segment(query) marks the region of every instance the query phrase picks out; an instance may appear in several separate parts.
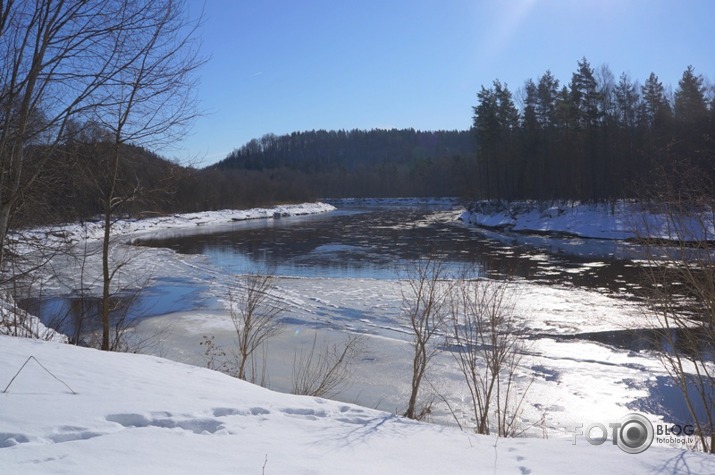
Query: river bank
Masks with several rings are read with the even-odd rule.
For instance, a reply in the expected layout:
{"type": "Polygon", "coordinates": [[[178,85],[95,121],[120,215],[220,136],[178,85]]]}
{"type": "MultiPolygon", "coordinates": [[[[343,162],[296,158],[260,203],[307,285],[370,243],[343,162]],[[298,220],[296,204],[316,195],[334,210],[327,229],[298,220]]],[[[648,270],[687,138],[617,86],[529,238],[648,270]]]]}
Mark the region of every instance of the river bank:
{"type": "Polygon", "coordinates": [[[483,201],[475,203],[462,213],[460,219],[467,224],[494,229],[505,229],[513,232],[528,233],[539,233],[595,239],[622,240],[635,240],[645,238],[667,240],[709,241],[715,239],[715,221],[712,210],[701,210],[688,215],[675,216],[662,204],[645,203],[619,200],[611,203],[549,202],[522,201],[508,202],[483,201]]]}
{"type": "MultiPolygon", "coordinates": [[[[177,233],[206,233],[215,232],[216,228],[243,221],[266,219],[278,219],[282,217],[300,216],[323,213],[335,210],[334,206],[320,202],[310,203],[279,205],[270,208],[230,209],[131,219],[118,218],[112,225],[112,239],[130,242],[135,239],[154,239],[177,233]]],[[[8,236],[9,245],[15,253],[22,254],[33,251],[38,243],[47,247],[54,245],[73,244],[83,241],[96,241],[103,238],[104,226],[101,220],[34,228],[15,232],[8,236]]]]}
{"type": "MultiPolygon", "coordinates": [[[[320,217],[270,220],[270,226],[228,221],[213,226],[201,218],[183,221],[187,225],[164,229],[158,221],[153,229],[146,227],[119,236],[112,252],[128,260],[123,270],[127,282],[149,282],[142,293],[149,297],[131,331],[141,339],[157,336],[159,343],[145,352],[198,366],[206,366],[202,337],[207,336],[230,352],[236,340],[227,295],[233,284],[234,267],[224,266],[236,242],[249,245],[252,255],[277,257],[278,262],[297,258],[300,264],[317,266],[304,276],[280,275],[274,298],[285,307],[285,330],[266,350],[268,387],[288,392],[294,355],[307,345],[316,332],[325,344],[339,343],[346,334],[365,334],[367,351],[360,360],[351,388],[335,398],[396,413],[402,412],[409,389],[410,327],[401,318],[403,281],[393,272],[380,274],[380,278],[354,277],[354,265],[371,259],[384,269],[404,259],[418,258],[436,244],[441,256],[487,256],[487,261],[505,256],[507,266],[529,260],[534,278],[514,278],[517,318],[528,330],[528,349],[517,372],[519,383],[530,389],[521,419],[531,437],[569,437],[575,425],[593,420],[617,420],[630,410],[641,411],[657,422],[677,418],[671,401],[660,399],[656,383],[666,376],[656,356],[647,349],[618,348],[582,335],[645,328],[649,325],[637,303],[629,301],[627,288],[622,295],[599,284],[584,286],[570,276],[589,277],[611,266],[605,261],[580,258],[567,260],[562,256],[502,243],[484,242],[484,234],[466,229],[456,220],[462,210],[415,204],[382,208],[375,222],[362,210],[355,213],[342,211],[320,217]],[[187,253],[163,247],[141,247],[128,244],[149,236],[175,235],[201,233],[200,242],[187,253]],[[233,234],[220,237],[221,252],[213,256],[205,254],[212,231],[229,227],[233,234]],[[327,276],[322,263],[346,265],[344,276],[327,276]],[[351,229],[358,233],[354,243],[346,233],[351,229]],[[461,247],[447,248],[457,238],[461,247]],[[475,243],[486,246],[472,253],[475,243]],[[431,245],[418,249],[422,241],[431,245]]],[[[447,425],[456,425],[452,410],[439,402],[443,397],[458,414],[460,424],[470,427],[465,385],[448,351],[441,351],[428,378],[432,389],[424,396],[436,398],[432,421],[447,425]]],[[[90,276],[100,271],[98,256],[90,255],[79,263],[72,259],[54,263],[59,272],[42,284],[47,294],[66,295],[68,289],[81,288],[96,292],[97,286],[90,276]]],[[[244,257],[237,259],[245,271],[260,268],[263,262],[244,257]]],[[[618,279],[624,280],[621,268],[616,268],[618,279]]]]}

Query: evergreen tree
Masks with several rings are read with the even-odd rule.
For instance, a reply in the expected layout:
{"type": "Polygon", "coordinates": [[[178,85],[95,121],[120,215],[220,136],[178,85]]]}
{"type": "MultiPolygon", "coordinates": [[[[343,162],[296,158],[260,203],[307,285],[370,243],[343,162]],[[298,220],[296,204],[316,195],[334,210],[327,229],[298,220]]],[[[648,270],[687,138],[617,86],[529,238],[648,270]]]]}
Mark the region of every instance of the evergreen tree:
{"type": "Polygon", "coordinates": [[[552,74],[548,69],[539,80],[537,88],[537,102],[535,111],[537,120],[543,129],[565,124],[559,124],[559,120],[557,112],[559,108],[559,100],[560,96],[559,89],[559,81],[552,74]]]}
{"type": "Polygon", "coordinates": [[[666,96],[664,87],[655,73],[651,72],[641,89],[642,99],[643,100],[641,112],[641,117],[646,126],[651,127],[656,127],[665,123],[672,115],[670,104],[666,96]]]}
{"type": "Polygon", "coordinates": [[[514,189],[512,181],[513,175],[509,172],[517,151],[515,133],[519,127],[519,114],[507,85],[495,80],[492,88],[487,89],[483,85],[478,95],[478,105],[474,109],[473,125],[479,146],[478,157],[479,161],[480,187],[487,196],[510,196],[514,189]]]}
{"type": "Polygon", "coordinates": [[[519,125],[519,113],[514,103],[512,94],[509,90],[506,84],[501,84],[498,80],[494,82],[494,90],[498,105],[497,114],[500,128],[503,130],[512,131],[516,129],[519,125]]]}
{"type": "Polygon", "coordinates": [[[580,127],[587,128],[595,127],[599,124],[602,114],[599,105],[602,101],[601,94],[597,87],[597,82],[594,76],[594,72],[585,56],[578,63],[578,71],[573,73],[570,88],[571,100],[574,107],[573,111],[575,115],[573,119],[576,125],[580,127]]]}
{"type": "Polygon", "coordinates": [[[477,95],[478,105],[474,107],[473,126],[481,146],[491,146],[496,140],[498,136],[500,127],[498,115],[498,100],[495,91],[491,88],[488,89],[481,85],[481,90],[477,95]]]}
{"type": "Polygon", "coordinates": [[[624,72],[620,76],[619,81],[615,87],[614,91],[616,103],[616,112],[617,122],[620,126],[629,128],[635,126],[638,108],[639,97],[636,84],[632,82],[628,74],[624,72]]]}
{"type": "Polygon", "coordinates": [[[479,104],[475,109],[474,124],[479,146],[478,157],[481,196],[485,198],[516,199],[530,198],[543,199],[611,200],[618,197],[633,196],[633,184],[657,170],[676,173],[680,166],[689,167],[704,175],[715,177],[715,141],[715,100],[706,94],[703,80],[690,66],[685,72],[675,95],[676,108],[675,121],[672,106],[665,88],[653,72],[641,87],[624,72],[617,81],[606,65],[595,69],[583,57],[568,86],[560,86],[549,70],[536,82],[530,79],[524,82],[522,109],[516,109],[507,86],[498,81],[478,94],[479,104]]]}
{"type": "Polygon", "coordinates": [[[703,84],[704,80],[701,75],[696,75],[693,66],[688,66],[679,82],[679,86],[674,95],[674,115],[676,119],[684,123],[699,123],[707,119],[708,113],[707,103],[705,97],[705,87],[703,84]]]}
{"type": "Polygon", "coordinates": [[[535,131],[539,128],[539,124],[536,112],[539,100],[538,95],[538,89],[535,83],[530,79],[525,83],[524,90],[524,107],[522,119],[522,126],[527,132],[531,132],[535,131]]]}

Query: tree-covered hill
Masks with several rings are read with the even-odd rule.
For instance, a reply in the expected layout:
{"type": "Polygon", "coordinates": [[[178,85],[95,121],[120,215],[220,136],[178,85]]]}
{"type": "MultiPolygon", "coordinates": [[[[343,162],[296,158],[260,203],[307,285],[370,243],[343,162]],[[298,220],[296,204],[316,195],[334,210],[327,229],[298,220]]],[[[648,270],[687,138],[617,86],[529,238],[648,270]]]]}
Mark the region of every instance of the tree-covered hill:
{"type": "Polygon", "coordinates": [[[280,136],[269,134],[253,140],[229,154],[225,159],[214,166],[220,169],[240,169],[259,170],[285,168],[309,172],[327,171],[341,168],[352,170],[367,166],[390,164],[413,166],[424,160],[433,160],[445,157],[468,156],[472,154],[475,146],[472,134],[467,131],[417,131],[413,129],[374,129],[372,130],[328,131],[324,130],[297,132],[280,136]]]}
{"type": "Polygon", "coordinates": [[[391,130],[374,129],[370,130],[296,132],[284,136],[268,135],[251,141],[233,152],[224,160],[201,172],[211,177],[211,188],[203,198],[205,206],[213,207],[215,202],[224,201],[230,197],[237,202],[250,203],[258,196],[263,200],[276,201],[333,197],[378,197],[456,195],[466,193],[469,188],[469,176],[473,174],[475,145],[473,132],[467,131],[417,131],[413,129],[391,130]]]}

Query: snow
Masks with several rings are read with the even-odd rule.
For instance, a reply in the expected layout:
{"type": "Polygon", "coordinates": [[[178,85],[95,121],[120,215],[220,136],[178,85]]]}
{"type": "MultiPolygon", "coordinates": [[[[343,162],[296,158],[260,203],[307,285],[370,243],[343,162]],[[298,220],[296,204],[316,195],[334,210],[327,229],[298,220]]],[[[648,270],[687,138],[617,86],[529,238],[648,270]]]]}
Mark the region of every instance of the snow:
{"type": "MultiPolygon", "coordinates": [[[[261,388],[203,368],[205,362],[199,344],[203,335],[216,336],[216,342],[229,348],[234,330],[224,301],[229,281],[203,257],[181,255],[167,249],[140,249],[128,244],[144,238],[215,231],[240,220],[329,211],[331,205],[305,204],[257,210],[215,212],[118,222],[114,229],[118,237],[112,248],[119,258],[128,255],[127,276],[149,274],[151,279],[178,278],[202,287],[202,295],[214,300],[214,305],[142,320],[135,331],[140,335],[161,334],[161,344],[153,350],[155,356],[105,353],[61,344],[0,337],[0,391],[4,388],[27,359],[34,356],[6,393],[0,393],[0,473],[269,473],[573,473],[574,469],[586,473],[715,473],[715,458],[656,443],[641,455],[628,455],[610,443],[592,447],[580,437],[574,446],[574,427],[580,423],[616,421],[632,410],[644,413],[655,423],[666,419],[662,406],[642,404],[650,398],[649,385],[666,373],[651,353],[622,350],[578,338],[581,333],[645,327],[642,311],[632,302],[603,293],[566,286],[515,282],[517,316],[533,336],[517,373],[520,383],[532,381],[522,419],[531,426],[526,439],[498,439],[459,431],[446,408],[434,408],[432,425],[397,418],[409,393],[409,331],[398,318],[401,304],[399,279],[280,277],[273,296],[287,306],[287,329],[268,347],[270,388],[290,391],[290,368],[295,349],[309,343],[315,331],[328,341],[338,341],[347,333],[365,334],[367,351],[353,377],[353,386],[338,396],[343,402],[294,396],[261,388]],[[72,389],[45,371],[38,361],[72,389]]],[[[469,427],[464,383],[447,351],[436,357],[428,381],[452,405],[465,428],[469,427]]],[[[102,226],[90,224],[25,232],[25,236],[41,241],[54,238],[96,247],[102,226]]],[[[78,267],[70,261],[54,263],[60,276],[43,284],[47,292],[77,287],[78,267]]],[[[575,215],[556,224],[540,226],[570,232],[585,232],[575,215]]],[[[357,249],[335,241],[313,251],[337,255],[357,249]]],[[[96,254],[85,256],[85,275],[99,274],[96,254]]],[[[598,222],[605,234],[618,228],[604,212],[598,222]]],[[[584,263],[583,270],[603,263],[584,263]]]]}
{"type": "MultiPolygon", "coordinates": [[[[527,348],[517,372],[520,388],[530,383],[521,418],[527,427],[537,424],[525,432],[530,437],[568,438],[575,424],[591,422],[595,417],[618,420],[633,409],[645,413],[654,423],[669,419],[667,408],[656,404],[645,407],[639,402],[652,396],[646,383],[666,373],[653,353],[618,349],[584,339],[581,334],[589,332],[610,331],[644,327],[643,312],[632,302],[587,290],[556,285],[548,286],[516,281],[513,289],[517,298],[515,312],[519,322],[528,328],[527,348]]],[[[336,396],[339,400],[397,413],[403,411],[410,392],[410,334],[407,322],[399,319],[401,304],[400,281],[383,279],[279,277],[274,297],[285,304],[288,323],[283,333],[268,344],[266,368],[271,389],[287,392],[291,391],[291,373],[294,354],[309,345],[317,331],[321,342],[341,343],[346,334],[364,334],[364,353],[351,378],[351,386],[336,396]]],[[[153,354],[204,367],[206,359],[199,344],[205,335],[214,337],[217,345],[229,349],[235,346],[235,329],[225,309],[173,313],[142,320],[137,330],[140,335],[162,334],[161,346],[153,354]]],[[[428,375],[422,398],[427,400],[434,391],[439,391],[430,421],[438,424],[456,426],[453,416],[441,400],[447,399],[464,427],[471,427],[467,390],[450,353],[445,351],[438,354],[428,375]]]]}
{"type": "Polygon", "coordinates": [[[543,439],[503,439],[475,435],[453,428],[407,420],[390,413],[324,399],[281,394],[208,370],[146,355],[108,353],[56,343],[0,336],[0,385],[4,389],[23,364],[28,364],[0,397],[0,468],[7,474],[98,473],[134,474],[261,473],[321,474],[348,473],[432,474],[437,473],[603,473],[679,473],[704,474],[715,473],[715,458],[703,454],[653,446],[640,455],[629,455],[609,443],[597,447],[573,438],[543,439]]]}
{"type": "Polygon", "coordinates": [[[711,216],[701,217],[684,217],[675,223],[658,209],[633,202],[619,201],[613,204],[558,203],[551,206],[529,202],[517,202],[501,205],[490,203],[478,203],[473,209],[463,212],[460,219],[466,223],[489,228],[507,228],[516,232],[531,232],[565,234],[586,238],[624,240],[646,235],[662,239],[675,239],[685,237],[689,240],[712,240],[715,236],[715,221],[711,216]]]}
{"type": "MultiPolygon", "coordinates": [[[[279,205],[269,208],[255,208],[243,210],[228,209],[222,210],[179,214],[138,219],[120,219],[113,223],[111,236],[130,242],[139,239],[154,239],[171,237],[183,233],[197,234],[215,232],[222,226],[227,226],[239,221],[258,219],[267,219],[329,212],[336,209],[331,204],[319,203],[310,203],[279,205]]],[[[94,241],[102,239],[104,230],[103,221],[76,223],[50,227],[42,227],[10,235],[8,239],[16,245],[14,251],[20,253],[32,251],[33,246],[23,245],[23,242],[48,244],[84,241],[94,241]]]]}
{"type": "MultiPolygon", "coordinates": [[[[336,207],[323,203],[301,203],[275,206],[271,208],[255,208],[243,210],[225,210],[190,213],[140,219],[119,219],[113,223],[109,257],[111,268],[119,270],[113,282],[113,293],[120,287],[125,290],[142,288],[158,277],[184,276],[206,271],[200,256],[178,259],[174,251],[167,249],[146,248],[132,245],[143,239],[162,239],[187,234],[213,233],[230,228],[248,220],[277,219],[288,216],[299,216],[333,211],[336,207]]],[[[73,293],[79,288],[90,294],[98,295],[102,285],[101,241],[103,237],[103,223],[98,221],[37,228],[15,232],[8,236],[8,248],[15,254],[27,257],[31,267],[37,262],[45,261],[50,271],[34,284],[35,293],[39,287],[47,295],[73,293]]]]}
{"type": "Polygon", "coordinates": [[[18,307],[10,293],[0,296],[0,335],[6,335],[27,338],[33,338],[61,342],[67,342],[67,337],[49,328],[42,323],[38,317],[32,315],[18,307]]]}

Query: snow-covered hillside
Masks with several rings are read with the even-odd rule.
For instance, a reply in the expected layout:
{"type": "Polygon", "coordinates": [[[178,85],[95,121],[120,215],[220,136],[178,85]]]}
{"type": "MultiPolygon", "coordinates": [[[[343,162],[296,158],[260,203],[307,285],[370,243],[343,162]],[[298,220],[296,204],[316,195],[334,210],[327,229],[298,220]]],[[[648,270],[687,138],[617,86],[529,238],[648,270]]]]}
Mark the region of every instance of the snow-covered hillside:
{"type": "Polygon", "coordinates": [[[715,457],[656,446],[639,455],[629,455],[609,443],[597,446],[571,439],[501,439],[464,433],[458,429],[409,421],[392,414],[323,399],[295,396],[272,392],[216,372],[151,356],[108,353],[56,343],[0,336],[0,390],[4,389],[26,361],[27,365],[4,393],[0,393],[0,472],[4,474],[205,474],[356,474],[595,473],[715,474],[715,457]]]}

